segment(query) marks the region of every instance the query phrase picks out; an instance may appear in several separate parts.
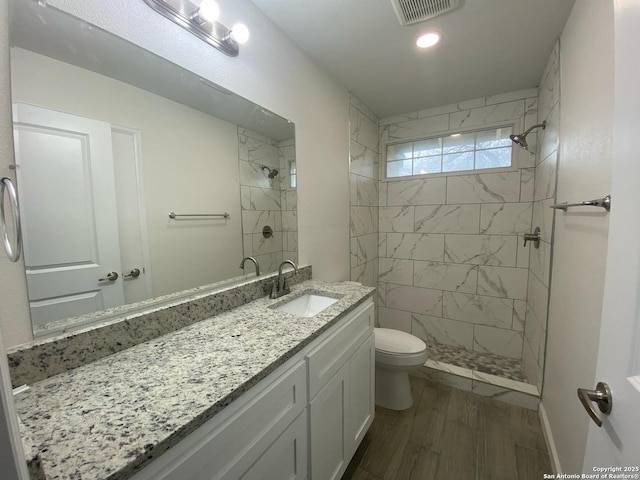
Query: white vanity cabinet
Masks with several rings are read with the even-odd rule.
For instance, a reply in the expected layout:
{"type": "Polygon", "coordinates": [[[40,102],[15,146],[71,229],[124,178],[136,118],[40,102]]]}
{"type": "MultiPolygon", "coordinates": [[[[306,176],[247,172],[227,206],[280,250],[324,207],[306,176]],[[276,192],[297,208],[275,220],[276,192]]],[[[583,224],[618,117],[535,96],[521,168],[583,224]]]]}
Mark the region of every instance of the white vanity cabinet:
{"type": "Polygon", "coordinates": [[[374,356],[375,352],[373,332],[374,310],[373,303],[369,301],[354,311],[346,321],[307,355],[309,371],[310,479],[315,480],[329,480],[340,479],[373,419],[375,406],[374,397],[374,356]]]}
{"type": "Polygon", "coordinates": [[[372,421],[374,413],[374,386],[373,301],[368,299],[333,327],[175,446],[170,449],[134,476],[132,480],[258,480],[307,479],[320,480],[339,479],[372,421]]]}

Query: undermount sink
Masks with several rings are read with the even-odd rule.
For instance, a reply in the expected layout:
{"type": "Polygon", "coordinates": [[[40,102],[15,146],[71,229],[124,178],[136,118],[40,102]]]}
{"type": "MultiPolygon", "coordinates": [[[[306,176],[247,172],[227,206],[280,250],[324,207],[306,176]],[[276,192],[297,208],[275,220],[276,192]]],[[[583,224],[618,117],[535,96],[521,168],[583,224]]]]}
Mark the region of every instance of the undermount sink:
{"type": "Polygon", "coordinates": [[[337,302],[338,299],[329,297],[314,293],[308,293],[291,300],[275,308],[276,310],[302,317],[310,317],[315,315],[337,302]]]}

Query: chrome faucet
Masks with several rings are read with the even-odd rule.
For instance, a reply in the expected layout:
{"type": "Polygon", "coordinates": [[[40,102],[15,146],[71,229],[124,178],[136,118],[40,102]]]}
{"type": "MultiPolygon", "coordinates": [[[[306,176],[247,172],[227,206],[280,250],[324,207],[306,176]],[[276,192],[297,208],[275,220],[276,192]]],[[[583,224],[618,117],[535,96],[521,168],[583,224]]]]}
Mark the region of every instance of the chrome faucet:
{"type": "Polygon", "coordinates": [[[283,269],[286,264],[288,264],[292,266],[294,270],[294,275],[297,276],[298,274],[298,269],[296,265],[293,261],[289,260],[284,260],[280,265],[278,271],[278,275],[277,279],[273,283],[271,292],[269,298],[274,299],[290,293],[290,289],[288,285],[287,280],[283,275],[283,269]]]}
{"type": "Polygon", "coordinates": [[[246,257],[242,260],[240,265],[239,268],[244,269],[245,261],[248,260],[252,261],[255,265],[256,272],[256,276],[260,276],[260,268],[258,262],[254,257],[250,256],[251,257],[246,257]]]}

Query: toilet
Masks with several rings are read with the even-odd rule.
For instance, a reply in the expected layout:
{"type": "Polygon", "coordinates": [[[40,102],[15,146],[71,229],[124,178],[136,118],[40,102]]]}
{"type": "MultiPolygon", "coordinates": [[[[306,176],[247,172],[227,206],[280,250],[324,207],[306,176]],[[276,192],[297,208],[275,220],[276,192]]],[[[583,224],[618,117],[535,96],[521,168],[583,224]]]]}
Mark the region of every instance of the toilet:
{"type": "Polygon", "coordinates": [[[423,366],[427,358],[426,344],[418,338],[410,334],[398,330],[383,328],[374,328],[375,342],[375,403],[382,407],[394,410],[403,410],[409,408],[413,403],[408,376],[409,372],[423,366]]]}

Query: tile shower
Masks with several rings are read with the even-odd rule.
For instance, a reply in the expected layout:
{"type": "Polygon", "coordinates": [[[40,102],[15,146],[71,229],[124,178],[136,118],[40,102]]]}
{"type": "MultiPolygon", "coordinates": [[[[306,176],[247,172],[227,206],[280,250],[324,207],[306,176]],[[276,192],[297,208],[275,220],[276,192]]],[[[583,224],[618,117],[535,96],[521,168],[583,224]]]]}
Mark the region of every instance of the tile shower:
{"type": "Polygon", "coordinates": [[[244,256],[253,256],[258,260],[262,273],[275,272],[282,260],[292,260],[297,262],[297,195],[296,188],[290,185],[290,164],[295,161],[295,145],[293,139],[278,141],[270,139],[242,127],[238,127],[238,155],[241,191],[243,246],[244,256]],[[271,227],[272,235],[266,238],[262,232],[266,226],[271,227]],[[273,178],[269,178],[267,174],[269,170],[277,169],[279,173],[273,178]]]}
{"type": "Polygon", "coordinates": [[[409,332],[423,339],[430,347],[430,361],[420,374],[485,395],[496,395],[533,408],[542,385],[542,379],[550,270],[553,211],[548,207],[554,202],[559,102],[559,48],[556,44],[541,80],[540,87],[471,100],[378,120],[358,99],[351,97],[351,279],[370,284],[372,276],[378,280],[378,325],[409,332]],[[547,129],[527,138],[533,154],[516,147],[513,151],[518,169],[509,171],[385,181],[383,172],[385,143],[504,125],[514,125],[514,133],[521,131],[547,119],[547,129]],[[522,236],[537,226],[541,228],[542,239],[539,249],[523,245],[522,236]],[[372,251],[371,236],[377,231],[378,251],[372,251]],[[373,144],[372,131],[378,124],[378,145],[373,144]]]}
{"type": "Polygon", "coordinates": [[[351,94],[350,99],[350,242],[351,280],[360,282],[368,286],[376,286],[378,274],[378,256],[379,178],[379,161],[378,118],[356,97],[351,94]]]}

